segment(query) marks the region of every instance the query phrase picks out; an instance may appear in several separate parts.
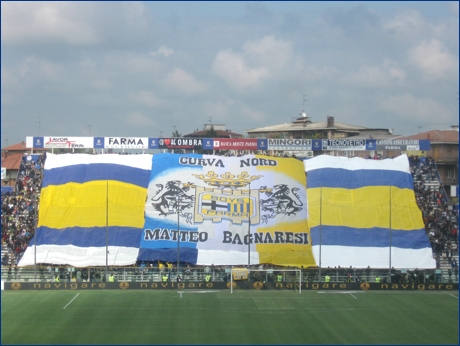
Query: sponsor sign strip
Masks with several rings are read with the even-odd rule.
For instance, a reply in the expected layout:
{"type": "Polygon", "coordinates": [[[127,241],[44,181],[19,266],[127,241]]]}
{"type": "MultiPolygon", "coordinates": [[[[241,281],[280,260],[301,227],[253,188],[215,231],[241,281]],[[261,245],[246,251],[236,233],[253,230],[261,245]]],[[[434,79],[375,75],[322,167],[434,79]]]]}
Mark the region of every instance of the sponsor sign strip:
{"type": "Polygon", "coordinates": [[[430,150],[430,140],[406,140],[390,139],[386,140],[364,139],[327,139],[323,140],[305,139],[264,139],[190,138],[173,138],[121,137],[77,137],[55,136],[45,136],[41,137],[26,137],[27,147],[40,148],[81,148],[86,149],[91,148],[138,149],[187,149],[192,150],[196,149],[215,150],[286,150],[305,151],[354,150],[430,150]]]}
{"type": "MultiPolygon", "coordinates": [[[[183,290],[187,290],[187,293],[193,293],[217,292],[220,290],[230,289],[230,282],[191,282],[116,282],[112,283],[106,282],[13,282],[4,282],[4,290],[100,290],[104,289],[131,290],[135,289],[148,290],[178,289],[183,290]]],[[[347,283],[333,282],[327,283],[323,282],[317,283],[303,282],[301,286],[301,290],[316,290],[320,293],[342,293],[351,294],[350,290],[356,293],[368,291],[447,291],[458,292],[458,283],[432,283],[422,284],[408,283],[404,284],[398,283],[347,283]]],[[[269,282],[263,283],[259,281],[239,281],[233,283],[233,289],[253,289],[258,290],[262,289],[275,290],[293,290],[298,288],[299,284],[290,282],[269,282]]],[[[450,295],[452,296],[458,299],[458,296],[450,295]]]]}

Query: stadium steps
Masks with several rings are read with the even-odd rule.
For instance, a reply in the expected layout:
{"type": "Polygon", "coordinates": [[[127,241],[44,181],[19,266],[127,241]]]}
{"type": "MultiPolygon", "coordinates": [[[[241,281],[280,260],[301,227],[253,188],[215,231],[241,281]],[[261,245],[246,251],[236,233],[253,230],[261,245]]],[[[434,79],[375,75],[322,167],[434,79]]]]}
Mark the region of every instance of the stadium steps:
{"type": "MultiPolygon", "coordinates": [[[[2,244],[1,251],[1,260],[3,260],[4,255],[7,253],[9,253],[8,248],[6,244],[2,244]]],[[[10,254],[8,262],[8,265],[14,265],[13,260],[11,254],[10,254]]]]}
{"type": "MultiPolygon", "coordinates": [[[[442,271],[441,280],[442,283],[454,282],[458,283],[458,277],[456,278],[452,267],[447,258],[443,255],[443,257],[442,255],[439,262],[440,264],[439,266],[442,271]],[[448,273],[448,269],[451,269],[452,273],[452,275],[449,279],[448,273]]],[[[452,258],[455,258],[458,264],[459,258],[457,254],[456,256],[452,256],[452,258]]]]}

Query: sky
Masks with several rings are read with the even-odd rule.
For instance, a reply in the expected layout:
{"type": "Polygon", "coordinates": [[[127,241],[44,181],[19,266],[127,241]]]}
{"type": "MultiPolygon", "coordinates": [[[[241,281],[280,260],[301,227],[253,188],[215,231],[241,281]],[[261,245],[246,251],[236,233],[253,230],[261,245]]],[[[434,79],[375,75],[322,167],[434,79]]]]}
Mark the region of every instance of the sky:
{"type": "Polygon", "coordinates": [[[304,111],[313,122],[324,121],[331,115],[336,122],[373,128],[394,129],[394,134],[409,135],[436,129],[447,130],[459,123],[459,3],[438,1],[326,2],[293,1],[150,2],[17,2],[1,1],[1,147],[24,141],[29,136],[79,136],[170,137],[175,130],[182,136],[204,128],[205,124],[225,125],[228,130],[246,135],[245,130],[291,122],[304,111]]]}

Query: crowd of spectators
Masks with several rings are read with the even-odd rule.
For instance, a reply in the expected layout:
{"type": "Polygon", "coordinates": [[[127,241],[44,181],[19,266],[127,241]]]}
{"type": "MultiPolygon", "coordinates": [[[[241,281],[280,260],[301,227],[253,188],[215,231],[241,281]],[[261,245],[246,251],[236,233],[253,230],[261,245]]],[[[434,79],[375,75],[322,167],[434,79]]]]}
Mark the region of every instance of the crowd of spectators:
{"type": "Polygon", "coordinates": [[[1,199],[1,204],[2,212],[1,216],[2,232],[2,244],[6,245],[8,249],[8,253],[2,258],[2,265],[11,265],[15,266],[19,261],[34,233],[36,216],[36,207],[38,204],[38,197],[40,192],[43,175],[43,169],[46,155],[36,155],[34,156],[24,155],[21,162],[16,182],[16,185],[13,191],[2,194],[1,199]]]}
{"type": "Polygon", "coordinates": [[[437,261],[437,267],[440,267],[440,260],[441,256],[445,256],[451,265],[453,270],[458,272],[458,266],[456,261],[453,261],[453,256],[458,255],[458,210],[451,205],[446,196],[442,183],[439,183],[438,172],[433,158],[427,157],[410,156],[409,159],[411,172],[414,182],[414,189],[417,203],[422,213],[425,228],[432,246],[433,254],[437,261]]]}

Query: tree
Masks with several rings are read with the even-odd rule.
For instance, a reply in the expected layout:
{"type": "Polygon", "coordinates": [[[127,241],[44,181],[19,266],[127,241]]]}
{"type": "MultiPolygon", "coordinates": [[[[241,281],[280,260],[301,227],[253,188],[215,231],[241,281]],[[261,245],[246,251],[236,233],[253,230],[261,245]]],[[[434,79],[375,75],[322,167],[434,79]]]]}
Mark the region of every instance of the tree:
{"type": "Polygon", "coordinates": [[[205,138],[218,138],[218,134],[216,130],[214,128],[212,124],[211,127],[211,128],[206,131],[204,139],[205,138]]]}
{"type": "Polygon", "coordinates": [[[285,136],[284,133],[279,132],[277,133],[270,133],[268,136],[268,138],[278,139],[282,139],[286,137],[285,136]]]}
{"type": "MultiPolygon", "coordinates": [[[[172,134],[172,137],[182,137],[182,135],[176,130],[178,129],[175,129],[172,134]]],[[[172,152],[175,153],[183,153],[183,150],[181,149],[173,149],[172,152]]]]}
{"type": "Polygon", "coordinates": [[[320,132],[316,132],[313,137],[313,139],[324,139],[328,137],[326,136],[320,132]]]}

